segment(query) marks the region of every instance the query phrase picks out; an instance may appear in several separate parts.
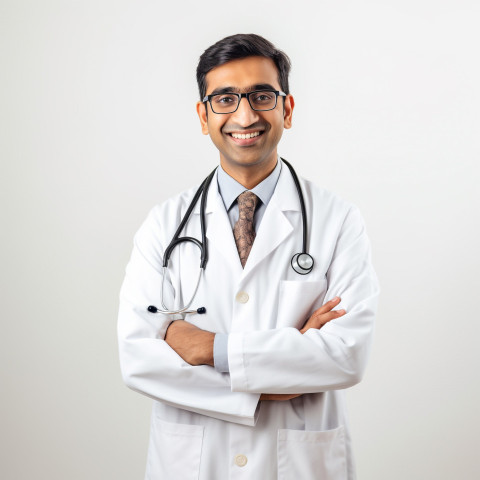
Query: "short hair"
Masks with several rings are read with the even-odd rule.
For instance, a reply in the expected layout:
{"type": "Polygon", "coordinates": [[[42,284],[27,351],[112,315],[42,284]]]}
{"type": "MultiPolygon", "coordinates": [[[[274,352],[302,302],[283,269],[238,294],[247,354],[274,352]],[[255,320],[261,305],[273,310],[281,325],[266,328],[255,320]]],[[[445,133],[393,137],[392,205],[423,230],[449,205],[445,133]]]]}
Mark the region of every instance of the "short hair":
{"type": "Polygon", "coordinates": [[[288,94],[289,90],[288,78],[291,66],[290,58],[282,51],[278,49],[270,42],[261,36],[254,34],[235,34],[224,38],[208,48],[205,51],[200,57],[196,73],[197,81],[201,100],[205,97],[207,88],[206,79],[207,73],[216,67],[224,64],[232,60],[253,56],[260,56],[270,58],[276,65],[278,72],[278,80],[282,90],[288,94]]]}

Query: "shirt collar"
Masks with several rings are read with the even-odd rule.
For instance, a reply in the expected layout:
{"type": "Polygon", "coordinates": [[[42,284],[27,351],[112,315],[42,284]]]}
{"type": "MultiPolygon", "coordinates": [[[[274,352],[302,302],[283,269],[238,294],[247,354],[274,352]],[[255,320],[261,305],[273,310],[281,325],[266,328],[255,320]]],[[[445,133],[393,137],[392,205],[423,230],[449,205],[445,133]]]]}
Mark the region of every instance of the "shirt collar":
{"type": "MultiPolygon", "coordinates": [[[[224,171],[220,164],[218,171],[217,179],[218,183],[218,188],[227,212],[231,208],[237,197],[247,189],[224,171]]],[[[281,172],[282,164],[278,156],[276,166],[270,175],[252,189],[251,192],[258,196],[264,205],[268,204],[275,190],[276,185],[281,172]]]]}

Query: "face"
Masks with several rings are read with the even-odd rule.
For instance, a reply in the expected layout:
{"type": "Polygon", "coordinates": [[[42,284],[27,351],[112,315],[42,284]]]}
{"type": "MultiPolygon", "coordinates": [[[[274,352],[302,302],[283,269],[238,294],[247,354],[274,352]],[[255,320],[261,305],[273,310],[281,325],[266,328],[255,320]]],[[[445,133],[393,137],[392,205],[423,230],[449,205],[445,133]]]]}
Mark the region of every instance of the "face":
{"type": "MultiPolygon", "coordinates": [[[[237,110],[230,114],[214,114],[209,103],[197,102],[197,112],[199,116],[203,134],[209,135],[220,153],[220,160],[223,166],[232,169],[243,167],[249,167],[275,165],[277,156],[277,145],[283,133],[283,129],[291,127],[294,103],[292,95],[285,97],[285,109],[282,97],[278,97],[276,108],[269,111],[253,111],[246,98],[242,98],[237,110]],[[251,138],[245,139],[235,137],[244,134],[254,134],[251,138]]],[[[207,96],[228,88],[235,93],[245,93],[253,90],[270,88],[274,90],[281,90],[278,80],[278,71],[274,63],[270,58],[254,56],[231,61],[213,69],[206,75],[207,96]]]]}

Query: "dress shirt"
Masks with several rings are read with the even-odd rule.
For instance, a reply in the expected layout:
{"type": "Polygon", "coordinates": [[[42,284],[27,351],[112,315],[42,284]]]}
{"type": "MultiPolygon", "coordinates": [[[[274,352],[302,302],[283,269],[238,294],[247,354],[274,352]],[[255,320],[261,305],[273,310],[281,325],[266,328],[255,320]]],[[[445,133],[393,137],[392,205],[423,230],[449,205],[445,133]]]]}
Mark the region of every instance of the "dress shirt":
{"type": "MultiPolygon", "coordinates": [[[[239,216],[239,210],[237,201],[237,197],[247,189],[224,171],[220,165],[217,176],[218,188],[231,223],[232,231],[239,216]]],[[[278,157],[276,166],[272,173],[250,191],[256,195],[260,200],[257,205],[254,216],[254,226],[256,232],[259,227],[267,206],[274,192],[279,177],[281,172],[282,163],[278,157]]],[[[228,357],[228,334],[222,333],[216,333],[214,340],[213,352],[215,369],[220,372],[229,372],[228,357]]]]}

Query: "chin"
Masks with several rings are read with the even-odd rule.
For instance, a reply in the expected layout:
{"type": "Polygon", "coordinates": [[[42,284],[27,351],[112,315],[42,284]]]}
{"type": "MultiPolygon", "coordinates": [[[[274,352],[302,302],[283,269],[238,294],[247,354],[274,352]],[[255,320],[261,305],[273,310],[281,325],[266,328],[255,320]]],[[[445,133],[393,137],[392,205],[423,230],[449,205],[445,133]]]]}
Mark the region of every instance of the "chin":
{"type": "Polygon", "coordinates": [[[252,158],[239,158],[228,160],[229,162],[238,166],[242,166],[246,167],[253,166],[251,167],[256,166],[267,161],[263,158],[259,158],[260,157],[256,156],[252,158]]]}
{"type": "Polygon", "coordinates": [[[226,161],[232,164],[244,166],[253,166],[268,162],[271,158],[272,152],[266,153],[261,151],[257,152],[251,151],[246,153],[243,155],[223,155],[226,161]]]}

